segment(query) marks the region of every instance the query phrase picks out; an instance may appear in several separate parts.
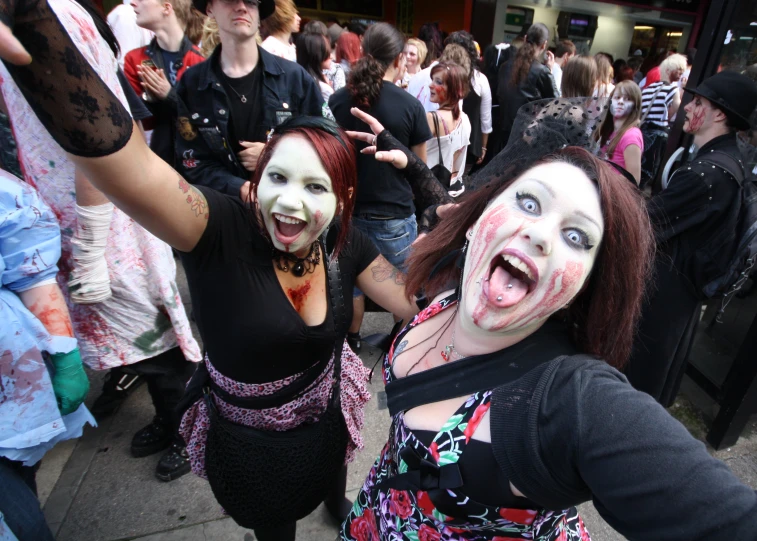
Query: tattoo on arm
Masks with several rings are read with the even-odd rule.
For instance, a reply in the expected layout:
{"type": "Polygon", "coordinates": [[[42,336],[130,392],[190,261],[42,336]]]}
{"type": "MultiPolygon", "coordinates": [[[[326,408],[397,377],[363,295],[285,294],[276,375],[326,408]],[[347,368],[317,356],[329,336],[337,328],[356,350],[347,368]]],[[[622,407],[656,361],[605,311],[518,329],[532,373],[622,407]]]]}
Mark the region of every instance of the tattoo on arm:
{"type": "Polygon", "coordinates": [[[383,282],[390,279],[394,281],[398,285],[405,285],[405,275],[398,270],[382,256],[379,256],[378,261],[371,269],[373,278],[376,282],[383,282]]]}
{"type": "Polygon", "coordinates": [[[207,202],[203,194],[187,182],[183,177],[179,176],[179,189],[187,196],[186,201],[190,206],[196,217],[203,217],[207,221],[209,216],[207,202]]]}

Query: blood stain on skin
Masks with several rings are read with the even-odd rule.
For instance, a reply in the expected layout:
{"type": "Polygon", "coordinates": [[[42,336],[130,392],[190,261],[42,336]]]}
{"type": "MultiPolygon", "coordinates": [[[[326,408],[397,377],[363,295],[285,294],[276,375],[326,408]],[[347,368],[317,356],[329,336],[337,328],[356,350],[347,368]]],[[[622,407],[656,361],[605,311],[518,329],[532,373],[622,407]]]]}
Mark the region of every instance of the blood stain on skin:
{"type": "Polygon", "coordinates": [[[65,336],[72,337],[74,336],[71,322],[67,314],[62,310],[40,302],[36,302],[31,305],[29,309],[53,336],[65,336]]]}
{"type": "Polygon", "coordinates": [[[705,113],[704,108],[700,106],[701,107],[695,107],[692,113],[691,117],[689,121],[689,132],[694,133],[698,132],[701,128],[704,122],[705,113]]]}
{"type": "Polygon", "coordinates": [[[291,301],[296,311],[300,312],[302,309],[307,296],[311,288],[310,280],[306,280],[304,284],[295,288],[287,288],[287,294],[291,301]]]}

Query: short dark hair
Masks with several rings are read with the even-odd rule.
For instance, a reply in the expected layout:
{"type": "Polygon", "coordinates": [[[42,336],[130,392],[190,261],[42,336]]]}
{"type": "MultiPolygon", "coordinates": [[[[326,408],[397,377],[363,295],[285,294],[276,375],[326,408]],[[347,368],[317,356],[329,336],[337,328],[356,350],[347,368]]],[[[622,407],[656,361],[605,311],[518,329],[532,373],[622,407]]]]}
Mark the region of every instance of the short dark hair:
{"type": "Polygon", "coordinates": [[[325,38],[319,34],[305,33],[300,33],[296,40],[296,53],[297,63],[301,65],[316,81],[326,82],[325,77],[322,71],[322,63],[330,56],[330,51],[325,38]]]}
{"type": "Polygon", "coordinates": [[[644,61],[642,57],[640,56],[631,56],[627,61],[627,65],[632,68],[635,72],[639,70],[644,61]]]}
{"type": "Polygon", "coordinates": [[[576,55],[576,47],[574,43],[570,40],[560,40],[557,45],[555,53],[554,53],[556,58],[562,58],[565,54],[576,55]]]}

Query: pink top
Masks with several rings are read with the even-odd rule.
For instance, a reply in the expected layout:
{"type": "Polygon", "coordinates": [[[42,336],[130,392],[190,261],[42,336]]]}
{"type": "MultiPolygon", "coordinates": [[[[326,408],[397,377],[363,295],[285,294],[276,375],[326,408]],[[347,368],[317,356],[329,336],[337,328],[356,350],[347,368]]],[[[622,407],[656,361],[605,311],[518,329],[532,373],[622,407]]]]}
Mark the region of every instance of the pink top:
{"type": "MultiPolygon", "coordinates": [[[[624,150],[630,145],[637,145],[643,153],[644,148],[642,132],[638,127],[632,127],[623,134],[615,148],[612,156],[608,157],[610,161],[626,169],[626,165],[624,157],[624,150]]],[[[601,149],[602,153],[606,153],[608,149],[608,145],[606,145],[601,149]]],[[[614,132],[608,137],[608,142],[614,138],[614,132]]]]}

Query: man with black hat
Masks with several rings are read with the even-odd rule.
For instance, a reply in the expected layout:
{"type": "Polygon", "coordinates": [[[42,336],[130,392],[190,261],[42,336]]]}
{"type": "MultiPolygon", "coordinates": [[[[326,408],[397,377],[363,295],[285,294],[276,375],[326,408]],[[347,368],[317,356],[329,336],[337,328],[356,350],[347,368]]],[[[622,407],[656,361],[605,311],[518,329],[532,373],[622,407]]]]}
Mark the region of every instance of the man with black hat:
{"type": "Polygon", "coordinates": [[[656,233],[659,251],[655,267],[654,288],[650,288],[650,296],[643,310],[639,331],[626,374],[635,387],[648,393],[666,407],[674,401],[684,373],[689,350],[699,318],[704,285],[724,274],[735,253],[739,218],[741,214],[741,187],[736,178],[744,178],[743,161],[737,143],[737,131],[748,129],[750,116],[757,105],[757,85],[747,77],[733,72],[721,72],[707,79],[695,89],[685,89],[695,95],[685,109],[684,131],[694,137],[693,142],[697,150],[693,157],[674,172],[666,188],[650,200],[648,207],[656,233]]]}
{"type": "Polygon", "coordinates": [[[225,193],[246,198],[249,191],[249,179],[269,133],[277,126],[292,116],[324,114],[325,106],[319,87],[301,66],[273,55],[258,46],[255,39],[261,20],[271,15],[275,9],[274,0],[194,0],[195,7],[216,21],[219,30],[220,44],[208,60],[188,71],[180,81],[177,90],[181,105],[177,122],[178,136],[176,140],[177,169],[190,183],[205,185],[225,193]]]}

